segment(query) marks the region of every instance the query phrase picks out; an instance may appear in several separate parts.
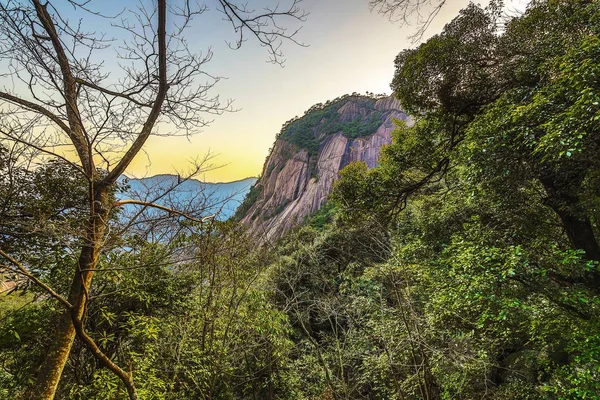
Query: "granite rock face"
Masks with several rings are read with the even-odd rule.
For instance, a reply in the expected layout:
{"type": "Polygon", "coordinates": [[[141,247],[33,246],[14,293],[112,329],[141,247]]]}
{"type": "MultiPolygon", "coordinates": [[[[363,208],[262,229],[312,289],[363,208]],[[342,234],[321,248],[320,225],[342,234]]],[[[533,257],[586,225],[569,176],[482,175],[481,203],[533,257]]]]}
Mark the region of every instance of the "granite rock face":
{"type": "Polygon", "coordinates": [[[381,147],[392,142],[390,133],[394,128],[393,119],[408,120],[408,116],[401,111],[399,102],[391,96],[379,99],[348,97],[337,111],[337,122],[343,125],[358,120],[362,121],[374,116],[379,119],[380,124],[373,132],[358,138],[349,138],[343,130],[326,134],[317,128],[310,132],[319,142],[318,154],[310,154],[309,151],[282,138],[277,139],[267,160],[260,179],[255,185],[256,197],[242,217],[241,222],[264,241],[274,240],[290,229],[300,224],[309,216],[317,211],[326,201],[340,170],[351,162],[358,161],[365,162],[369,168],[376,167],[381,147]]]}

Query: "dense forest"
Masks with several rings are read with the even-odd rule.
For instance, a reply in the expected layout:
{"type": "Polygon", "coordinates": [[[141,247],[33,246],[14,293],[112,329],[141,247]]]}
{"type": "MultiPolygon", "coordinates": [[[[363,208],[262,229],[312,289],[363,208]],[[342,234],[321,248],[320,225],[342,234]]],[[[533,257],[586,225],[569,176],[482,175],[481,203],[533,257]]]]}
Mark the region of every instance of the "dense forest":
{"type": "MultiPolygon", "coordinates": [[[[0,144],[0,271],[4,282],[16,285],[0,295],[0,398],[129,399],[600,399],[600,31],[600,2],[585,0],[536,0],[519,16],[507,18],[499,5],[467,7],[440,33],[414,49],[402,51],[396,58],[392,89],[415,124],[398,123],[392,144],[383,148],[378,168],[355,162],[344,169],[327,204],[308,222],[271,245],[262,245],[236,221],[221,221],[206,213],[207,203],[167,204],[152,210],[150,197],[132,202],[130,208],[98,206],[117,203],[117,195],[127,190],[126,182],[109,181],[115,175],[98,167],[88,180],[70,161],[58,158],[39,165],[23,163],[19,147],[0,144]],[[45,398],[36,391],[65,320],[75,329],[54,394],[45,398]],[[90,243],[90,217],[103,225],[102,244],[90,243]],[[97,272],[74,294],[77,279],[85,279],[92,268],[97,272]],[[92,251],[93,260],[82,270],[82,255],[92,251]],[[90,187],[103,196],[90,199],[90,187]]],[[[301,140],[301,119],[289,123],[281,134],[301,140]]],[[[336,103],[316,107],[319,113],[329,113],[336,103]]]]}

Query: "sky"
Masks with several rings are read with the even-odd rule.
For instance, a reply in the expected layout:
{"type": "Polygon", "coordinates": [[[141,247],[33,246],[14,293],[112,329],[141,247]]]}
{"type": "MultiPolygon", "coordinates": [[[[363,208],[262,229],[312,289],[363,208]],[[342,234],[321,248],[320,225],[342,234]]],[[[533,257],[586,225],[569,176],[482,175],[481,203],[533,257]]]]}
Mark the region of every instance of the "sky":
{"type": "MultiPolygon", "coordinates": [[[[283,22],[286,27],[301,29],[296,38],[303,46],[289,41],[282,44],[285,61],[284,67],[270,63],[268,51],[249,36],[238,51],[231,49],[228,43],[235,42],[237,37],[231,26],[216,9],[220,0],[198,0],[198,4],[207,6],[207,11],[195,17],[185,37],[192,52],[205,54],[209,49],[213,54],[211,61],[204,65],[206,74],[223,78],[209,91],[211,96],[219,96],[223,104],[233,100],[232,112],[205,116],[211,123],[199,133],[186,137],[183,131],[179,137],[152,136],[125,172],[127,176],[140,178],[161,174],[186,174],[196,160],[211,158],[205,165],[206,171],[195,178],[208,182],[227,182],[258,176],[278,133],[285,122],[303,113],[312,106],[353,92],[362,93],[391,94],[390,84],[394,71],[394,58],[402,50],[416,46],[408,37],[417,30],[415,26],[402,26],[391,22],[384,16],[370,10],[369,0],[301,0],[299,5],[308,15],[303,23],[283,22]]],[[[437,33],[468,4],[470,0],[446,0],[446,3],[424,36],[423,40],[437,33]]],[[[119,15],[126,8],[134,8],[141,3],[150,5],[153,0],[99,0],[90,4],[90,9],[106,15],[119,15]]],[[[120,31],[108,25],[112,20],[87,16],[83,29],[98,34],[107,33],[110,39],[119,41],[120,31]]],[[[283,9],[294,0],[232,0],[237,4],[245,4],[258,10],[279,3],[283,9]]],[[[82,18],[77,9],[69,6],[65,1],[57,0],[61,5],[61,19],[72,23],[82,18]]],[[[112,53],[100,52],[106,71],[119,73],[118,59],[112,53]]],[[[12,81],[13,91],[28,93],[21,83],[12,81]]],[[[76,157],[71,150],[52,149],[68,158],[76,157]]],[[[438,0],[418,0],[425,2],[438,4],[438,0]]],[[[178,4],[178,0],[168,0],[170,5],[178,4]]]]}
{"type": "MultiPolygon", "coordinates": [[[[370,11],[368,0],[304,0],[301,5],[309,14],[298,36],[305,47],[288,42],[283,44],[286,61],[283,68],[269,63],[267,51],[250,40],[239,50],[231,50],[225,42],[236,40],[229,25],[221,23],[219,14],[207,12],[198,18],[188,35],[196,50],[201,51],[210,46],[214,54],[206,69],[211,74],[226,77],[213,88],[213,94],[218,94],[222,100],[232,99],[238,111],[208,118],[214,118],[213,122],[200,133],[190,138],[151,138],[146,147],[146,153],[138,156],[127,171],[128,175],[140,177],[186,170],[192,160],[204,158],[209,153],[212,157],[210,163],[214,168],[202,174],[199,179],[212,182],[231,181],[259,175],[269,151],[283,123],[314,105],[351,92],[391,93],[389,85],[393,77],[395,56],[404,49],[414,46],[408,38],[416,27],[400,27],[381,15],[370,11]]],[[[468,0],[450,0],[427,32],[428,37],[438,32],[468,4],[468,0]]]]}

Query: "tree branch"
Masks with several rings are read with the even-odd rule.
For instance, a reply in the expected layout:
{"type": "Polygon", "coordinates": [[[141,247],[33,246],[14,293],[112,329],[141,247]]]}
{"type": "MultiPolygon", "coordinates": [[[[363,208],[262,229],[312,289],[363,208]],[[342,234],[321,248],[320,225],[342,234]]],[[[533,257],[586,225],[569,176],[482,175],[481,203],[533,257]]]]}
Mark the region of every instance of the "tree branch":
{"type": "Polygon", "coordinates": [[[168,207],[162,206],[158,204],[139,200],[124,200],[113,203],[113,207],[118,207],[129,204],[142,205],[142,206],[155,208],[174,214],[181,216],[185,218],[194,222],[203,223],[208,220],[214,219],[216,215],[212,215],[208,216],[198,219],[191,216],[185,213],[168,207]]]}
{"type": "Polygon", "coordinates": [[[59,154],[32,143],[28,141],[22,139],[12,134],[6,132],[0,128],[0,133],[8,138],[13,141],[24,145],[32,148],[42,153],[44,153],[60,159],[74,168],[85,176],[85,171],[78,165],[67,159],[63,156],[59,154]]]}
{"type": "Polygon", "coordinates": [[[62,73],[63,83],[63,93],[66,103],[66,110],[69,123],[71,129],[67,131],[82,163],[82,166],[87,175],[91,178],[95,173],[95,169],[93,165],[93,160],[89,152],[89,147],[84,134],[81,117],[77,104],[77,93],[75,81],[71,69],[70,62],[65,52],[51,17],[47,10],[47,5],[42,5],[39,0],[33,0],[37,15],[41,23],[51,40],[62,73]]]}
{"type": "Polygon", "coordinates": [[[71,136],[71,130],[68,125],[64,122],[57,116],[50,111],[43,107],[35,103],[22,99],[18,97],[5,92],[0,92],[0,98],[4,99],[14,104],[22,106],[31,111],[33,111],[46,117],[59,126],[67,135],[71,136]]]}
{"type": "Polygon", "coordinates": [[[105,354],[101,350],[94,341],[85,331],[82,321],[78,319],[75,313],[71,313],[72,321],[78,336],[84,343],[88,349],[101,363],[103,365],[119,377],[126,387],[128,394],[130,400],[138,400],[137,393],[131,372],[127,372],[120,368],[118,365],[111,361],[109,357],[105,354]]]}
{"type": "Polygon", "coordinates": [[[162,105],[166,97],[168,89],[167,74],[167,55],[166,32],[166,0],[158,0],[158,30],[157,28],[158,44],[159,74],[158,78],[159,88],[153,105],[140,133],[126,153],[121,159],[116,166],[103,180],[103,185],[109,185],[113,184],[129,165],[141,149],[149,137],[161,111],[162,105]]]}
{"type": "Polygon", "coordinates": [[[122,92],[114,91],[100,86],[80,78],[75,78],[75,82],[79,84],[99,91],[103,93],[111,96],[118,97],[125,99],[141,107],[152,107],[152,104],[139,101],[135,99],[129,94],[122,92]]]}
{"type": "Polygon", "coordinates": [[[72,305],[63,297],[47,285],[42,282],[25,268],[23,264],[0,249],[0,255],[8,260],[17,267],[19,271],[15,271],[25,276],[53,297],[63,304],[66,308],[71,309],[72,305]]]}

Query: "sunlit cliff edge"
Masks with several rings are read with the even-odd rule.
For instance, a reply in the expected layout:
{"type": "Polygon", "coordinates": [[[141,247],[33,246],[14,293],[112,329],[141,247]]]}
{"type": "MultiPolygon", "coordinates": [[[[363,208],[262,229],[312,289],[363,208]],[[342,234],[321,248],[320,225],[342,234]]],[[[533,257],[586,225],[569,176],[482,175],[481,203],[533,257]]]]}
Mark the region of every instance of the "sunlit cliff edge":
{"type": "Polygon", "coordinates": [[[395,127],[393,120],[406,120],[410,118],[401,110],[400,103],[392,96],[379,98],[354,95],[349,95],[325,104],[319,104],[307,111],[303,117],[286,123],[278,137],[265,163],[261,176],[249,193],[236,216],[252,232],[266,241],[276,239],[314,213],[325,203],[342,168],[354,161],[364,161],[370,169],[377,165],[380,150],[382,146],[391,143],[390,133],[395,127]]]}

